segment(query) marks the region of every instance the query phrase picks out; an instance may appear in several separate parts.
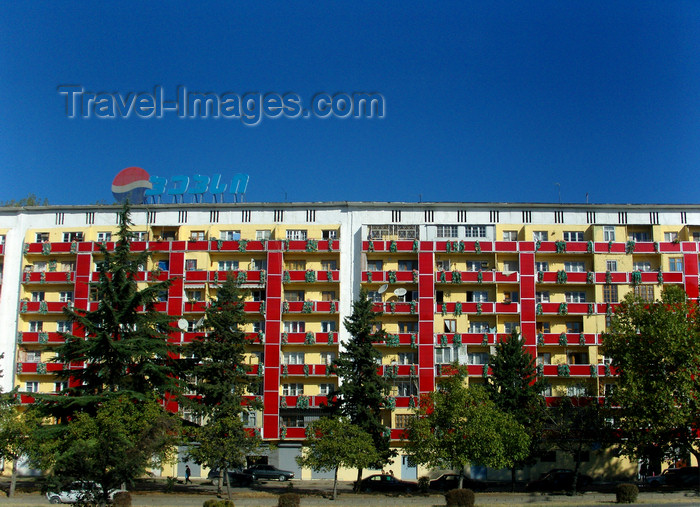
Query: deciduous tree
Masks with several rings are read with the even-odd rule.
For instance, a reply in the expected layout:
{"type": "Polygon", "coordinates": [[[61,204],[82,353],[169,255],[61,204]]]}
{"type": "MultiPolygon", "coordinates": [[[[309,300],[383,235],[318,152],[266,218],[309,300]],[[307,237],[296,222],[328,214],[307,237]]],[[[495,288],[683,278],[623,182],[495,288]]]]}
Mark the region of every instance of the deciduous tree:
{"type": "Polygon", "coordinates": [[[346,419],[342,418],[322,418],[312,424],[303,454],[295,459],[300,466],[310,468],[317,472],[334,471],[333,497],[335,501],[337,494],[337,487],[338,469],[342,467],[363,469],[370,466],[380,460],[370,435],[346,419]]]}

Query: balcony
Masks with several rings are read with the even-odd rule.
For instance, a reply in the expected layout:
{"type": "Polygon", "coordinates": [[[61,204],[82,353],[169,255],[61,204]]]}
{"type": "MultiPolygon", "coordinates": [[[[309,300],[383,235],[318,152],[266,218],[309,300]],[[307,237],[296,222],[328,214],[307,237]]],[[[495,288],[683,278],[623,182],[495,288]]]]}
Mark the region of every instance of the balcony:
{"type": "Polygon", "coordinates": [[[467,283],[473,284],[490,283],[519,283],[520,278],[520,274],[516,272],[482,271],[440,271],[435,273],[435,284],[446,283],[452,284],[467,283]],[[455,276],[459,276],[459,281],[455,280],[455,276]]]}
{"type": "Polygon", "coordinates": [[[337,345],[338,341],[338,332],[327,333],[329,332],[283,332],[281,335],[281,345],[337,345]]]}
{"type": "Polygon", "coordinates": [[[338,301],[284,301],[282,304],[282,313],[299,313],[303,314],[324,313],[328,313],[333,314],[338,312],[338,301]]]}
{"type": "Polygon", "coordinates": [[[418,305],[417,301],[407,302],[392,302],[375,302],[373,305],[373,312],[379,313],[405,315],[417,315],[418,305]]]}
{"type": "Polygon", "coordinates": [[[26,374],[47,375],[52,375],[64,371],[64,365],[61,363],[52,363],[30,362],[18,362],[16,367],[17,373],[22,375],[26,374]]]}
{"type": "Polygon", "coordinates": [[[339,282],[339,270],[285,270],[283,274],[283,280],[284,284],[295,283],[331,282],[335,283],[339,282]]]}
{"type": "Polygon", "coordinates": [[[520,310],[520,303],[514,302],[447,302],[443,303],[435,303],[435,309],[434,313],[440,313],[444,315],[448,315],[474,314],[478,315],[487,314],[518,314],[520,310]]]}
{"type": "Polygon", "coordinates": [[[41,314],[58,313],[62,313],[65,307],[72,305],[72,302],[55,302],[39,301],[22,301],[20,304],[20,313],[24,313],[31,314],[36,313],[41,314]]]}
{"type": "Polygon", "coordinates": [[[326,377],[331,376],[330,368],[329,365],[323,364],[281,364],[281,377],[302,376],[302,377],[319,376],[326,377]]]}
{"type": "Polygon", "coordinates": [[[41,284],[46,283],[55,284],[60,283],[64,284],[69,283],[73,283],[75,279],[75,273],[71,271],[44,271],[40,272],[24,272],[22,276],[22,283],[28,284],[35,283],[41,284]]]}
{"type": "Polygon", "coordinates": [[[47,344],[51,345],[56,344],[63,344],[65,341],[62,335],[57,332],[30,332],[26,331],[18,333],[18,342],[24,344],[47,344]]]}
{"type": "Polygon", "coordinates": [[[411,271],[393,271],[362,271],[362,283],[417,283],[418,271],[415,270],[411,271]]]}

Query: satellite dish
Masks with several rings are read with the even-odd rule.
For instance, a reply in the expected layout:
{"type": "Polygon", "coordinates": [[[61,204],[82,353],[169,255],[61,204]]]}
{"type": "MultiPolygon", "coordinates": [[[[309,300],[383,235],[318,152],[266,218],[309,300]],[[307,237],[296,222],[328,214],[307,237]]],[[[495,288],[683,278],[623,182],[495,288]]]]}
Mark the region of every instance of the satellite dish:
{"type": "Polygon", "coordinates": [[[197,322],[194,327],[196,329],[200,328],[203,325],[204,319],[206,317],[202,316],[197,322]]]}
{"type": "Polygon", "coordinates": [[[183,331],[187,330],[188,326],[188,322],[186,319],[182,318],[177,321],[178,328],[183,331]]]}
{"type": "Polygon", "coordinates": [[[389,286],[387,285],[389,284],[384,284],[378,289],[378,293],[380,294],[385,293],[389,286]]]}
{"type": "Polygon", "coordinates": [[[397,288],[394,292],[395,295],[400,297],[406,295],[407,291],[405,288],[397,288]]]}

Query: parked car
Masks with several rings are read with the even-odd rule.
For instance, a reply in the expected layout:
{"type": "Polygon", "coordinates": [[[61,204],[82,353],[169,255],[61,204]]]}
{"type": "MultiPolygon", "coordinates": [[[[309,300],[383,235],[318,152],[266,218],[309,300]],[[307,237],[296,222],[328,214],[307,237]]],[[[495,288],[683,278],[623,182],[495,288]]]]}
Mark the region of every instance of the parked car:
{"type": "Polygon", "coordinates": [[[279,469],[271,465],[260,464],[262,465],[254,465],[244,470],[243,472],[251,475],[253,480],[262,479],[285,481],[294,478],[294,472],[279,469]]]}
{"type": "MultiPolygon", "coordinates": [[[[569,469],[555,469],[546,473],[544,473],[539,479],[526,483],[526,491],[560,491],[571,490],[574,482],[574,471],[569,469]]],[[[587,475],[579,473],[577,483],[577,490],[581,491],[587,489],[593,481],[591,477],[587,475]]]]}
{"type": "MultiPolygon", "coordinates": [[[[459,488],[459,482],[460,474],[448,473],[442,475],[439,477],[430,481],[429,488],[433,490],[446,491],[459,488]]],[[[483,491],[486,487],[486,482],[463,476],[463,488],[470,489],[477,491],[483,491]]]]}
{"type": "MultiPolygon", "coordinates": [[[[697,465],[691,467],[671,468],[666,470],[658,477],[663,478],[663,482],[659,485],[664,485],[672,487],[697,487],[699,480],[699,473],[697,465]]],[[[651,481],[649,484],[652,485],[651,481]]]]}
{"type": "MultiPolygon", "coordinates": [[[[71,503],[94,503],[102,500],[102,489],[100,485],[91,481],[76,481],[60,491],[50,491],[45,494],[50,504],[71,503]]],[[[126,490],[113,489],[108,492],[108,497],[110,502],[114,501],[114,496],[118,493],[126,490]]]]}
{"type": "MultiPolygon", "coordinates": [[[[229,480],[231,486],[247,486],[251,485],[254,479],[253,479],[252,475],[240,469],[229,470],[229,480]]],[[[208,479],[214,482],[218,480],[219,476],[219,469],[211,469],[208,474],[208,479]]],[[[225,485],[225,477],[224,480],[225,485]]]]}
{"type": "Polygon", "coordinates": [[[418,491],[418,485],[414,482],[400,480],[389,474],[377,474],[365,478],[360,481],[360,491],[367,492],[404,492],[406,493],[418,491]]]}

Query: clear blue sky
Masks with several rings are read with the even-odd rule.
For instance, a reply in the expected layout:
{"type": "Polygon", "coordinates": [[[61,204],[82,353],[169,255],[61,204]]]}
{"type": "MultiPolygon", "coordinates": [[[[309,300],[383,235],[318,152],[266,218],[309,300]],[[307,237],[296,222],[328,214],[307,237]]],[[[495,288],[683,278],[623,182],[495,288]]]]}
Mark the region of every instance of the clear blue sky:
{"type": "Polygon", "coordinates": [[[562,202],[591,203],[696,203],[699,194],[700,142],[700,1],[628,1],[398,2],[329,2],[314,4],[283,2],[95,2],[2,2],[0,12],[0,201],[23,197],[32,192],[54,204],[112,203],[110,187],[114,175],[125,166],[141,166],[152,175],[249,173],[247,201],[329,201],[333,200],[450,201],[557,202],[560,187],[562,202]],[[378,91],[387,99],[385,119],[265,119],[254,128],[235,120],[162,118],[67,119],[64,98],[56,90],[61,84],[79,84],[89,91],[148,92],[160,84],[173,99],[177,85],[204,92],[295,92],[306,99],[318,92],[378,91]]]}

